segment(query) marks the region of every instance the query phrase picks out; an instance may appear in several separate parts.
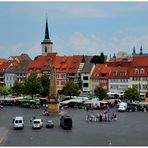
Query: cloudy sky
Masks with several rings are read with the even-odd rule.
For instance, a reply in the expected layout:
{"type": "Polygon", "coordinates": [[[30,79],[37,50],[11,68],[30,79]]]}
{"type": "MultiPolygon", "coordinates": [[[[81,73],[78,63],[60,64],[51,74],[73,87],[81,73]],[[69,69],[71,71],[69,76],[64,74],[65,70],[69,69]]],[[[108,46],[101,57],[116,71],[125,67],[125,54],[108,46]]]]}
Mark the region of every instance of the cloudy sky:
{"type": "Polygon", "coordinates": [[[0,2],[0,58],[7,58],[12,55],[18,55],[22,53],[27,53],[33,58],[41,53],[41,43],[44,38],[45,22],[47,14],[48,19],[49,31],[50,38],[54,44],[53,43],[53,48],[56,53],[57,51],[59,55],[67,55],[90,54],[88,55],[100,54],[101,51],[108,55],[111,54],[116,53],[119,51],[125,51],[131,54],[134,45],[138,53],[141,45],[143,46],[143,52],[148,52],[148,2],[41,2],[0,2]]]}

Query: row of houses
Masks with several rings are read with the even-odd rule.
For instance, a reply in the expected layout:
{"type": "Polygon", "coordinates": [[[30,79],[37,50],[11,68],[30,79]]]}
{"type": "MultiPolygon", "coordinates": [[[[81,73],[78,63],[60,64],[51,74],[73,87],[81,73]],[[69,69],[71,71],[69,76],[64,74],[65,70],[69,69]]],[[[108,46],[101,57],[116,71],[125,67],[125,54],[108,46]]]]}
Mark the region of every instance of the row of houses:
{"type": "Polygon", "coordinates": [[[131,56],[119,58],[114,54],[114,56],[107,59],[104,64],[95,64],[90,62],[93,56],[80,55],[66,56],[61,56],[54,52],[52,47],[53,43],[49,37],[48,26],[48,22],[46,17],[45,34],[44,40],[41,43],[41,50],[42,54],[38,56],[33,60],[30,58],[28,54],[22,54],[18,56],[12,56],[7,59],[0,59],[0,85],[5,85],[8,87],[13,87],[15,81],[23,82],[25,78],[27,78],[31,73],[36,72],[40,76],[44,75],[44,74],[48,75],[50,80],[50,72],[52,65],[55,65],[56,69],[57,87],[57,91],[62,89],[66,82],[71,80],[78,84],[82,92],[86,94],[88,93],[93,94],[96,86],[102,86],[107,92],[111,92],[122,93],[128,88],[133,86],[133,85],[137,87],[141,94],[144,95],[148,92],[148,54],[143,54],[142,47],[140,48],[140,52],[137,54],[134,48],[131,56]]]}
{"type": "Polygon", "coordinates": [[[89,93],[93,94],[96,86],[101,86],[108,92],[116,92],[121,93],[125,91],[128,87],[136,86],[142,95],[148,92],[148,54],[136,55],[132,55],[131,57],[123,58],[118,58],[114,57],[109,59],[103,64],[95,64],[90,62],[93,56],[76,55],[70,56],[60,56],[56,53],[49,53],[46,55],[39,55],[33,60],[26,54],[22,54],[19,56],[12,56],[4,60],[0,60],[0,84],[3,85],[5,84],[8,87],[13,87],[15,80],[23,83],[24,79],[30,75],[30,73],[35,72],[40,76],[44,75],[44,74],[48,75],[50,80],[50,70],[52,65],[55,65],[56,69],[57,86],[57,90],[61,90],[66,83],[66,82],[71,80],[78,84],[83,93],[89,93]]]}

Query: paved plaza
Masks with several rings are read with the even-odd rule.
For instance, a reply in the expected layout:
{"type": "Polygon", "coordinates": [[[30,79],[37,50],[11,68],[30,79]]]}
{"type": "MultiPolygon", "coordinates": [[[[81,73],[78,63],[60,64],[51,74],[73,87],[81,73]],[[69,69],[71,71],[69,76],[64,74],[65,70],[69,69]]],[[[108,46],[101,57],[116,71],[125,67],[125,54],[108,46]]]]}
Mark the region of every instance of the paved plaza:
{"type": "MultiPolygon", "coordinates": [[[[110,144],[113,146],[148,146],[147,134],[148,132],[148,113],[140,112],[123,112],[121,113],[116,111],[116,109],[112,109],[117,115],[118,119],[117,121],[107,122],[89,122],[84,119],[88,113],[88,111],[81,109],[64,109],[65,113],[71,116],[73,120],[73,126],[72,130],[64,130],[60,128],[59,123],[59,116],[42,116],[43,109],[35,109],[23,108],[12,106],[5,106],[3,110],[0,113],[0,145],[3,146],[109,146],[110,144]],[[54,129],[46,129],[45,124],[41,130],[33,130],[30,123],[30,119],[35,116],[43,119],[43,122],[50,119],[54,121],[55,125],[54,129]],[[16,116],[23,116],[25,121],[25,128],[22,130],[14,130],[12,126],[12,119],[16,116]]],[[[100,110],[96,110],[93,112],[100,112],[100,110]]]]}

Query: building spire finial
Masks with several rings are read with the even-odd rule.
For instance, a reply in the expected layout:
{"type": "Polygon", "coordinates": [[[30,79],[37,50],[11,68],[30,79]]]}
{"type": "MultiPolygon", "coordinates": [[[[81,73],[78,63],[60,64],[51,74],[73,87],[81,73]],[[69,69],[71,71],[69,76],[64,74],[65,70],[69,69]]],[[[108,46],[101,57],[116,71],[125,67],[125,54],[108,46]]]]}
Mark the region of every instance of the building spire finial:
{"type": "Polygon", "coordinates": [[[142,46],[141,44],[140,51],[140,55],[144,54],[143,53],[142,49],[143,51],[142,46]]]}
{"type": "Polygon", "coordinates": [[[135,45],[133,48],[133,54],[132,52],[133,55],[136,54],[135,45]]]}
{"type": "Polygon", "coordinates": [[[46,20],[45,33],[45,41],[46,39],[49,40],[49,35],[48,28],[48,24],[47,13],[46,16],[46,20]]]}

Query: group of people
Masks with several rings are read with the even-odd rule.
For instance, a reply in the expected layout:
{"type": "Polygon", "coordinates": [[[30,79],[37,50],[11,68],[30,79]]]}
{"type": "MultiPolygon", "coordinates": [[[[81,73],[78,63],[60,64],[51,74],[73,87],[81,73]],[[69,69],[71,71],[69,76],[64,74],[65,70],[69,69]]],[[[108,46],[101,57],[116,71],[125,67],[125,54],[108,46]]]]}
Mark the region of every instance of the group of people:
{"type": "Polygon", "coordinates": [[[94,122],[101,121],[99,122],[106,121],[113,121],[117,120],[117,115],[115,113],[111,113],[107,111],[105,111],[103,112],[94,114],[92,111],[90,115],[89,113],[86,117],[86,120],[89,121],[93,122],[94,120],[94,122]]]}

